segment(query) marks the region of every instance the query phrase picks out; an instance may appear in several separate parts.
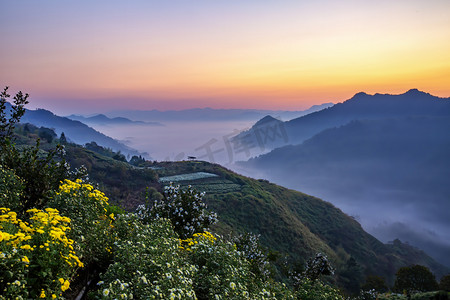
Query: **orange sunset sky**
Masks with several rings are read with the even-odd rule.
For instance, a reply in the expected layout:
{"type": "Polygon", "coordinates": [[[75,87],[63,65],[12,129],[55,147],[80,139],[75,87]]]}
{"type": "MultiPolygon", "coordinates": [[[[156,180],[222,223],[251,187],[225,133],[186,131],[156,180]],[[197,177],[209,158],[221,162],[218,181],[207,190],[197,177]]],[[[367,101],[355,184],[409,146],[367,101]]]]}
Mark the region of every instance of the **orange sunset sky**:
{"type": "Polygon", "coordinates": [[[305,1],[210,1],[160,1],[138,0],[134,1],[100,0],[96,1],[0,0],[0,37],[0,85],[10,87],[11,93],[21,89],[31,95],[30,108],[42,107],[60,114],[105,112],[121,109],[181,109],[198,107],[297,110],[325,102],[340,102],[360,91],[371,93],[402,93],[413,87],[443,97],[450,97],[450,0],[333,1],[329,0],[305,1]]]}

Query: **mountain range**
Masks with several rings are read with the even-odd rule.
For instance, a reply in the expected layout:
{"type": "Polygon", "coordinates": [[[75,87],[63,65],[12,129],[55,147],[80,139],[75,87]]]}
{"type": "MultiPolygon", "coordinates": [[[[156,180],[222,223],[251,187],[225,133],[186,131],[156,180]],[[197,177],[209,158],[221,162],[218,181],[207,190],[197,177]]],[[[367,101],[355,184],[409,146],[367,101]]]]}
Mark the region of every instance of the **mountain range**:
{"type": "Polygon", "coordinates": [[[450,98],[440,98],[416,89],[411,89],[405,93],[397,95],[385,94],[380,94],[370,95],[363,92],[357,93],[350,99],[342,103],[338,103],[332,106],[306,115],[301,117],[280,123],[267,123],[262,125],[257,123],[249,130],[243,132],[233,139],[235,144],[244,145],[248,147],[253,147],[262,143],[258,138],[258,134],[263,135],[266,131],[265,139],[263,142],[263,146],[266,151],[274,149],[281,146],[299,144],[318,133],[326,129],[344,125],[353,120],[391,118],[409,116],[450,116],[450,98]],[[282,138],[281,133],[283,133],[288,137],[282,138]]]}
{"type": "Polygon", "coordinates": [[[275,111],[267,110],[245,109],[224,109],[198,108],[182,110],[170,110],[166,111],[152,110],[147,111],[135,110],[124,110],[107,113],[108,116],[113,117],[125,117],[132,120],[147,121],[169,122],[180,121],[186,122],[193,121],[197,122],[216,121],[252,121],[257,120],[269,114],[273,115],[284,120],[288,120],[312,113],[333,105],[333,103],[325,103],[320,105],[315,105],[308,109],[303,111],[275,111]]]}
{"type": "MultiPolygon", "coordinates": [[[[94,141],[103,147],[110,148],[115,151],[119,151],[126,156],[140,155],[150,159],[150,156],[146,153],[141,153],[100,132],[79,121],[73,120],[68,118],[55,115],[51,111],[43,109],[32,110],[26,109],[26,114],[21,118],[21,123],[30,123],[36,126],[50,128],[54,130],[59,137],[63,131],[68,140],[81,145],[94,141]]],[[[11,104],[7,102],[6,105],[6,111],[11,110],[11,104]]]]}
{"type": "Polygon", "coordinates": [[[90,125],[100,125],[104,126],[113,125],[136,125],[159,126],[164,126],[158,122],[149,122],[137,121],[133,121],[129,119],[121,117],[110,118],[103,114],[98,114],[93,116],[87,117],[73,114],[66,117],[69,119],[79,121],[85,124],[90,125]]]}
{"type": "MultiPolygon", "coordinates": [[[[314,195],[332,203],[360,221],[366,230],[385,242],[397,238],[419,247],[450,267],[450,169],[450,98],[439,98],[417,90],[411,90],[402,95],[369,95],[361,93],[344,102],[324,110],[287,122],[281,122],[268,118],[262,124],[271,123],[273,128],[283,129],[292,145],[282,146],[256,158],[238,164],[237,170],[250,176],[268,179],[284,186],[314,195]]],[[[269,146],[279,146],[271,139],[269,146]]]]}

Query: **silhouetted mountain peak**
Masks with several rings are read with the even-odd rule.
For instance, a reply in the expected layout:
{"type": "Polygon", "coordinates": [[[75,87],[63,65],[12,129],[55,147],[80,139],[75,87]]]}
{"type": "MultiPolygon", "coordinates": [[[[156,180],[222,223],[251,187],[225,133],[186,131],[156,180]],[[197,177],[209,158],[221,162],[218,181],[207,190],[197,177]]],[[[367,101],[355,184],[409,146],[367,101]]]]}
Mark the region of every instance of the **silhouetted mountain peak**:
{"type": "Polygon", "coordinates": [[[103,119],[109,119],[106,115],[102,114],[98,114],[94,116],[94,118],[103,119]]]}
{"type": "Polygon", "coordinates": [[[364,92],[359,92],[355,94],[352,98],[352,99],[355,98],[359,98],[363,97],[370,96],[370,95],[364,92]]]}
{"type": "Polygon", "coordinates": [[[355,94],[353,97],[346,101],[344,102],[348,102],[352,103],[363,99],[368,100],[372,99],[383,100],[391,100],[393,96],[394,96],[400,99],[404,99],[408,100],[426,97],[429,97],[438,98],[430,94],[419,90],[415,88],[413,88],[402,94],[383,94],[377,93],[373,95],[368,94],[364,92],[360,92],[355,94]]]}
{"type": "Polygon", "coordinates": [[[419,96],[430,95],[430,94],[419,90],[415,88],[413,89],[411,89],[407,91],[404,95],[413,96],[419,96]]]}
{"type": "Polygon", "coordinates": [[[261,125],[273,122],[281,122],[281,121],[269,115],[268,115],[256,122],[254,126],[261,126],[261,125]]]}
{"type": "Polygon", "coordinates": [[[351,98],[343,102],[346,103],[352,103],[359,102],[363,100],[367,100],[372,98],[373,96],[364,92],[358,92],[351,98]]]}

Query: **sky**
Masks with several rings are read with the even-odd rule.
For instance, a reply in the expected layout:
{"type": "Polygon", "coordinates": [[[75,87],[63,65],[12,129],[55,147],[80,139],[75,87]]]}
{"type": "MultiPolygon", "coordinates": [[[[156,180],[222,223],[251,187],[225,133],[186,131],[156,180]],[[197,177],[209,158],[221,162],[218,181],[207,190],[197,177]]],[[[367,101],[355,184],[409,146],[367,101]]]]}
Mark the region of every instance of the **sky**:
{"type": "Polygon", "coordinates": [[[228,1],[195,0],[154,1],[148,0],[120,1],[116,0],[76,1],[24,0],[18,1],[0,0],[0,37],[0,86],[10,86],[10,92],[21,90],[31,95],[30,108],[46,108],[60,114],[106,112],[120,109],[165,110],[201,107],[224,108],[248,108],[286,110],[303,110],[314,104],[343,101],[360,91],[371,93],[402,93],[414,87],[441,97],[450,97],[450,0],[386,0],[370,1],[364,0],[268,1],[264,0],[228,1]]]}

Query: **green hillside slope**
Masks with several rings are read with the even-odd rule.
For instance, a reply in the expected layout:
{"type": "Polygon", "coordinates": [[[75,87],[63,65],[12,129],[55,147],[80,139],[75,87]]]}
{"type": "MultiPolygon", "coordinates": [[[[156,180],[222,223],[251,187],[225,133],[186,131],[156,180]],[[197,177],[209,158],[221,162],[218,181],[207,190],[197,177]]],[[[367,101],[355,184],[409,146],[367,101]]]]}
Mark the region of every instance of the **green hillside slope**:
{"type": "Polygon", "coordinates": [[[329,203],[308,195],[276,185],[265,180],[257,180],[242,176],[220,166],[204,162],[197,162],[171,162],[157,163],[161,169],[156,171],[160,177],[186,173],[205,172],[219,175],[219,177],[194,180],[187,180],[176,182],[181,185],[191,185],[200,190],[211,190],[206,195],[209,207],[218,213],[222,226],[218,229],[223,232],[230,231],[249,231],[261,235],[261,240],[266,247],[287,255],[290,262],[301,262],[316,252],[324,252],[330,257],[339,270],[344,270],[350,258],[354,258],[361,268],[363,275],[376,274],[384,276],[389,282],[393,281],[395,271],[401,266],[413,264],[422,264],[431,268],[438,277],[448,272],[446,268],[437,263],[423,252],[415,248],[397,241],[393,244],[384,244],[379,241],[364,231],[359,223],[329,203]],[[234,184],[235,190],[230,192],[226,187],[234,184]],[[220,186],[226,190],[221,191],[213,186],[220,186]]]}
{"type": "MultiPolygon", "coordinates": [[[[242,176],[215,164],[197,161],[169,162],[146,162],[137,167],[125,162],[113,159],[73,144],[66,144],[67,158],[72,167],[86,166],[91,180],[99,185],[113,202],[132,209],[145,200],[146,187],[151,187],[149,191],[154,197],[158,197],[158,191],[162,193],[164,185],[169,183],[163,179],[169,176],[191,174],[178,177],[176,184],[183,186],[192,185],[198,190],[208,192],[205,197],[210,209],[218,213],[220,222],[215,231],[222,234],[248,232],[260,234],[262,245],[273,252],[279,252],[278,264],[281,275],[285,259],[290,265],[299,265],[317,252],[326,253],[336,268],[338,284],[345,287],[351,283],[362,283],[366,275],[373,274],[382,275],[392,284],[395,272],[401,265],[420,264],[427,266],[439,277],[450,271],[419,250],[397,241],[391,245],[385,245],[364,231],[358,222],[343,213],[331,204],[314,197],[276,185],[264,180],[257,180],[242,176]]],[[[53,145],[43,143],[44,149],[53,145]]]]}

